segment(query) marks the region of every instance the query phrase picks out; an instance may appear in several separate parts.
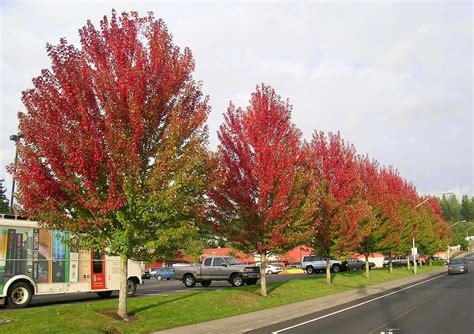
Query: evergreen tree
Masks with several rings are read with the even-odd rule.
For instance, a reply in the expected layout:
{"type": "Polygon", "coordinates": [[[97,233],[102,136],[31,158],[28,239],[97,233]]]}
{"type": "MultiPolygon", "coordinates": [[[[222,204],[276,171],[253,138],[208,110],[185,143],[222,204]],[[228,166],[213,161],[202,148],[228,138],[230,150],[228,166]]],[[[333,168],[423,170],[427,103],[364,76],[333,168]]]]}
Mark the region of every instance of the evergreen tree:
{"type": "Polygon", "coordinates": [[[443,217],[446,221],[451,222],[453,223],[458,221],[463,220],[461,212],[461,205],[455,195],[451,195],[447,197],[443,195],[443,196],[440,201],[441,206],[443,215],[443,217]]]}
{"type": "Polygon", "coordinates": [[[473,217],[474,211],[474,198],[469,199],[468,195],[463,195],[461,203],[461,209],[460,211],[462,219],[463,220],[469,221],[474,220],[474,215],[473,217]]]}
{"type": "Polygon", "coordinates": [[[4,185],[4,179],[1,179],[0,182],[0,213],[9,213],[9,200],[7,199],[6,192],[7,190],[5,186],[4,185]]]}

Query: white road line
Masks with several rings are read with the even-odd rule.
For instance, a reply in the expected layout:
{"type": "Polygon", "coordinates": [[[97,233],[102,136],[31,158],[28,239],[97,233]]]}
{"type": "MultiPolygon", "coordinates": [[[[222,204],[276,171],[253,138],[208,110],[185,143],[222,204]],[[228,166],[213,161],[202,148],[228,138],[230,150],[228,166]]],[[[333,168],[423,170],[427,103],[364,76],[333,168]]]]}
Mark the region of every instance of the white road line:
{"type": "Polygon", "coordinates": [[[272,332],[272,334],[276,334],[279,333],[313,322],[317,321],[321,319],[326,318],[339,313],[358,307],[369,303],[389,296],[400,292],[417,286],[425,283],[439,278],[447,275],[448,274],[444,274],[418,283],[404,288],[384,295],[380,296],[364,302],[345,308],[319,317],[314,319],[309,320],[295,325],[272,332]]]}

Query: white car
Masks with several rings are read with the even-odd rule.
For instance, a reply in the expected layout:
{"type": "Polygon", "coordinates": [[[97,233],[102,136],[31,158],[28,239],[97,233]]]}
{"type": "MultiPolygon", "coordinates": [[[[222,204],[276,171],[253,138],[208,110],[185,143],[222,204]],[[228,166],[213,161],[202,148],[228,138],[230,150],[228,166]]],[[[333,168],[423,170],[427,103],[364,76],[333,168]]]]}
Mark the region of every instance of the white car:
{"type": "Polygon", "coordinates": [[[283,269],[281,265],[277,264],[268,264],[265,271],[267,275],[277,274],[283,271],[283,269]]]}

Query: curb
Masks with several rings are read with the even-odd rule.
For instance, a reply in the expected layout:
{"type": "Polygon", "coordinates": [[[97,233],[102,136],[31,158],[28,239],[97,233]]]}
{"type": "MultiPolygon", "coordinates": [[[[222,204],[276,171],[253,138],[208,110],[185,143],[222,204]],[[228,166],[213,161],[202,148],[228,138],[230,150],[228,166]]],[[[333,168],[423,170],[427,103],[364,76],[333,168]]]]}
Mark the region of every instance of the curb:
{"type": "Polygon", "coordinates": [[[206,333],[213,334],[234,334],[241,333],[278,323],[317,312],[373,295],[381,293],[410,283],[421,281],[427,278],[435,276],[446,271],[444,267],[443,269],[436,269],[429,272],[391,281],[376,284],[352,290],[337,293],[326,296],[299,302],[284,305],[262,310],[219,319],[195,324],[172,328],[152,333],[168,334],[206,333]]]}

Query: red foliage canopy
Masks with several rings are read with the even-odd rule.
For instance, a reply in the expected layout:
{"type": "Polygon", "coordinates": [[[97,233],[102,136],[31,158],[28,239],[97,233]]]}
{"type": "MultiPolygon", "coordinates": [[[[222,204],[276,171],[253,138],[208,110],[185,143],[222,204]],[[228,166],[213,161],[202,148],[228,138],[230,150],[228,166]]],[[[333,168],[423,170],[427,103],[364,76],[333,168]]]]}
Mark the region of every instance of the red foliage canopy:
{"type": "Polygon", "coordinates": [[[313,240],[312,245],[325,255],[330,255],[334,248],[343,248],[356,239],[353,238],[356,232],[356,228],[364,207],[358,204],[358,194],[360,186],[358,165],[356,161],[356,152],[354,147],[343,140],[339,133],[335,134],[330,133],[326,136],[323,132],[314,134],[308,149],[308,159],[310,168],[317,171],[318,178],[312,181],[319,183],[320,201],[320,208],[315,214],[311,223],[314,236],[309,237],[313,240]]]}
{"type": "Polygon", "coordinates": [[[245,111],[231,104],[225,116],[225,123],[221,126],[218,134],[221,144],[218,150],[222,182],[210,192],[210,198],[214,201],[213,211],[217,218],[216,225],[219,232],[225,235],[243,251],[274,251],[284,248],[289,239],[288,234],[291,229],[290,225],[292,212],[298,207],[303,194],[294,194],[297,180],[297,169],[300,157],[300,133],[290,120],[292,106],[282,100],[269,86],[261,85],[253,94],[249,105],[245,111]]]}
{"type": "MultiPolygon", "coordinates": [[[[79,208],[92,217],[109,214],[125,205],[127,184],[135,183],[142,187],[160,148],[167,142],[175,141],[178,145],[194,134],[206,132],[205,123],[208,111],[207,100],[203,100],[199,85],[194,82],[191,75],[194,69],[194,63],[190,50],[186,48],[183,53],[174,45],[163,21],[157,20],[150,14],[146,17],[138,17],[137,13],[117,15],[113,12],[111,18],[103,17],[98,31],[89,20],[80,31],[81,50],[61,39],[58,46],[48,45],[47,50],[52,62],[52,70],[43,70],[40,76],[33,80],[34,88],[23,92],[23,102],[28,112],[19,114],[20,130],[24,135],[24,141],[19,146],[19,160],[16,166],[10,167],[19,183],[19,201],[31,218],[38,212],[54,212],[60,215],[72,207],[79,208]]],[[[43,215],[43,221],[53,217],[43,215]]]]}

